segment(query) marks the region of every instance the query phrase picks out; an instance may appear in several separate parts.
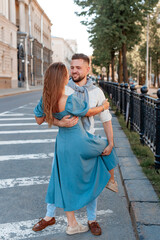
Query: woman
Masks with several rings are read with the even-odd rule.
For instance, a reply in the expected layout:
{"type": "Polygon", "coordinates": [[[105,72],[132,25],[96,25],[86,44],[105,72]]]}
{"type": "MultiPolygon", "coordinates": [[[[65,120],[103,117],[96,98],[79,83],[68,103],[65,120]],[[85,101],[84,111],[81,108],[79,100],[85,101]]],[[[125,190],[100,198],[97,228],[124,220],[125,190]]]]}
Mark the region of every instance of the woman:
{"type": "MultiPolygon", "coordinates": [[[[46,203],[54,203],[56,207],[64,208],[68,221],[68,227],[66,232],[69,234],[88,231],[88,227],[78,224],[74,215],[74,210],[80,209],[98,196],[109,181],[110,177],[109,171],[116,166],[116,158],[113,151],[109,156],[102,156],[101,154],[107,145],[107,141],[91,134],[85,131],[81,121],[81,117],[88,116],[88,117],[93,116],[105,110],[109,107],[107,99],[101,106],[89,109],[88,104],[80,99],[73,95],[67,96],[65,94],[65,86],[68,82],[69,77],[67,69],[63,63],[53,63],[47,70],[45,76],[43,94],[43,104],[46,122],[48,122],[49,126],[52,126],[54,118],[60,119],[67,115],[74,115],[79,117],[79,123],[71,128],[59,128],[59,132],[56,139],[55,150],[55,160],[46,198],[46,203]]],[[[40,110],[39,105],[37,105],[34,112],[37,117],[42,116],[40,110]]],[[[37,118],[37,122],[40,123],[41,119],[37,118]]],[[[42,103],[42,98],[40,104],[42,103]]]]}

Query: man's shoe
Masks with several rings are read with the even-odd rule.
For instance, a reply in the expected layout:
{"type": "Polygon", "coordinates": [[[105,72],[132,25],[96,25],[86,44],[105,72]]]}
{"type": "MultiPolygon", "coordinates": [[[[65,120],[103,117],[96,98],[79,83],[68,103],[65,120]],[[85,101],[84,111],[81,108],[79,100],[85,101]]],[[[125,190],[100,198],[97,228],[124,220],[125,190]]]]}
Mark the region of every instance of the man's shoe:
{"type": "Polygon", "coordinates": [[[88,222],[89,229],[90,229],[92,234],[97,236],[102,234],[101,228],[100,228],[99,224],[95,221],[91,223],[88,222]]]}
{"type": "Polygon", "coordinates": [[[44,229],[48,226],[55,224],[56,221],[54,217],[50,220],[49,221],[45,221],[44,219],[42,219],[37,223],[33,226],[32,230],[36,232],[39,231],[43,230],[44,229]]]}
{"type": "Polygon", "coordinates": [[[74,234],[87,232],[89,230],[88,226],[85,226],[79,223],[74,227],[72,227],[68,226],[66,232],[68,235],[73,235],[74,234]]]}

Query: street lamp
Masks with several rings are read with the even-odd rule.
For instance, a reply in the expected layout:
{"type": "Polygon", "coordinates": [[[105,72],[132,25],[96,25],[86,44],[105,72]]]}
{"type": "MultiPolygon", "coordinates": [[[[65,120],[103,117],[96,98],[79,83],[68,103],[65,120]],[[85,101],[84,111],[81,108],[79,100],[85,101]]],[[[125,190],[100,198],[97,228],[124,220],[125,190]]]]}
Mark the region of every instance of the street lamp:
{"type": "Polygon", "coordinates": [[[25,41],[25,69],[26,83],[26,91],[27,91],[31,90],[29,89],[28,76],[28,45],[27,41],[28,39],[26,34],[25,41]]]}
{"type": "Polygon", "coordinates": [[[31,85],[35,85],[33,83],[33,46],[34,38],[31,37],[30,39],[31,53],[31,85]]]}
{"type": "Polygon", "coordinates": [[[146,53],[146,79],[145,84],[147,88],[148,86],[148,72],[149,58],[149,13],[147,16],[147,38],[146,53]]]}

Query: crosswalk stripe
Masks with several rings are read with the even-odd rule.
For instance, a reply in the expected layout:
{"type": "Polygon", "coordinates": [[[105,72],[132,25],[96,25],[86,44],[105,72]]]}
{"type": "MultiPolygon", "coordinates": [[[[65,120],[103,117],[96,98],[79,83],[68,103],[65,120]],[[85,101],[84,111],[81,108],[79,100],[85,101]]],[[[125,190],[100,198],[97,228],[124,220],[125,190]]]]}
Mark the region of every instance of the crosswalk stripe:
{"type": "MultiPolygon", "coordinates": [[[[0,127],[9,126],[32,126],[37,125],[37,126],[39,125],[35,122],[36,123],[16,123],[4,124],[0,124],[0,127]]],[[[47,125],[47,123],[43,123],[43,125],[47,125]]]]}
{"type": "Polygon", "coordinates": [[[23,116],[27,115],[34,116],[34,114],[24,113],[26,114],[22,113],[9,113],[5,112],[7,113],[0,113],[0,117],[14,117],[23,116]]]}
{"type": "Polygon", "coordinates": [[[52,143],[56,141],[56,139],[36,139],[32,140],[20,140],[6,141],[0,141],[0,145],[9,145],[24,144],[30,144],[35,143],[33,144],[38,143],[52,143]]]}
{"type": "MultiPolygon", "coordinates": [[[[37,125],[36,121],[35,123],[28,123],[24,122],[26,123],[11,123],[7,124],[9,123],[5,124],[0,124],[0,127],[9,126],[32,126],[37,125]]],[[[95,123],[101,123],[101,121],[97,121],[99,120],[95,121],[95,123]]],[[[48,123],[44,122],[43,125],[48,125],[48,123]]]]}
{"type": "MultiPolygon", "coordinates": [[[[43,231],[37,232],[32,231],[32,229],[33,225],[39,221],[39,219],[30,220],[26,221],[15,222],[9,223],[0,224],[0,239],[3,240],[11,240],[9,239],[16,240],[20,240],[33,238],[44,237],[50,235],[52,235],[54,238],[57,233],[65,233],[65,232],[67,225],[67,220],[65,215],[60,215],[62,216],[56,216],[56,224],[45,229],[43,231]]],[[[112,210],[108,209],[106,210],[101,210],[97,211],[97,216],[100,216],[99,220],[100,224],[103,220],[102,216],[109,216],[114,213],[113,212],[112,210]]],[[[77,218],[79,222],[86,225],[87,223],[86,213],[75,213],[76,217],[77,218]]]]}
{"type": "Polygon", "coordinates": [[[54,132],[58,132],[58,129],[43,129],[41,130],[20,130],[14,131],[16,130],[10,131],[0,131],[0,134],[13,134],[28,133],[41,133],[54,132]]]}
{"type": "Polygon", "coordinates": [[[35,120],[35,119],[33,116],[32,118],[28,117],[29,118],[4,118],[0,119],[0,121],[16,121],[19,120],[17,121],[22,120],[35,120]]]}
{"type": "Polygon", "coordinates": [[[42,159],[53,158],[54,154],[55,153],[47,153],[49,154],[42,153],[38,153],[40,154],[29,154],[13,155],[1,155],[0,158],[1,163],[2,161],[15,160],[20,160],[35,159],[42,159]]]}
{"type": "Polygon", "coordinates": [[[0,189],[10,188],[15,187],[30,186],[35,185],[48,184],[49,182],[50,176],[36,176],[32,177],[27,177],[21,178],[5,179],[1,179],[0,182],[0,189]]]}
{"type": "MultiPolygon", "coordinates": [[[[41,133],[54,132],[58,132],[58,129],[43,129],[39,130],[20,130],[14,131],[16,130],[10,131],[0,131],[0,135],[5,134],[19,134],[24,133],[22,134],[27,133],[27,134],[34,133],[41,133]]],[[[104,128],[95,128],[95,131],[102,130],[104,130],[104,128]]]]}

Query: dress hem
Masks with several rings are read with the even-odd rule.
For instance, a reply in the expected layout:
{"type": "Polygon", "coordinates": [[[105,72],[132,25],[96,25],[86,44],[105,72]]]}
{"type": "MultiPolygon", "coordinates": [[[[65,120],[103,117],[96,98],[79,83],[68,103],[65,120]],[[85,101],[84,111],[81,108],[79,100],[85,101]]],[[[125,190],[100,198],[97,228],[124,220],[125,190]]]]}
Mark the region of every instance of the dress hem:
{"type": "Polygon", "coordinates": [[[109,180],[108,178],[106,182],[104,186],[104,183],[102,188],[101,186],[101,188],[98,192],[94,198],[92,198],[88,201],[83,204],[79,207],[77,208],[78,207],[74,208],[69,209],[71,208],[67,209],[62,206],[63,205],[58,205],[53,202],[50,202],[46,201],[47,204],[54,204],[56,207],[57,209],[57,207],[60,208],[64,209],[64,211],[75,211],[80,209],[84,207],[92,201],[96,199],[101,193],[102,192],[109,181],[111,176],[110,175],[109,180]]]}

